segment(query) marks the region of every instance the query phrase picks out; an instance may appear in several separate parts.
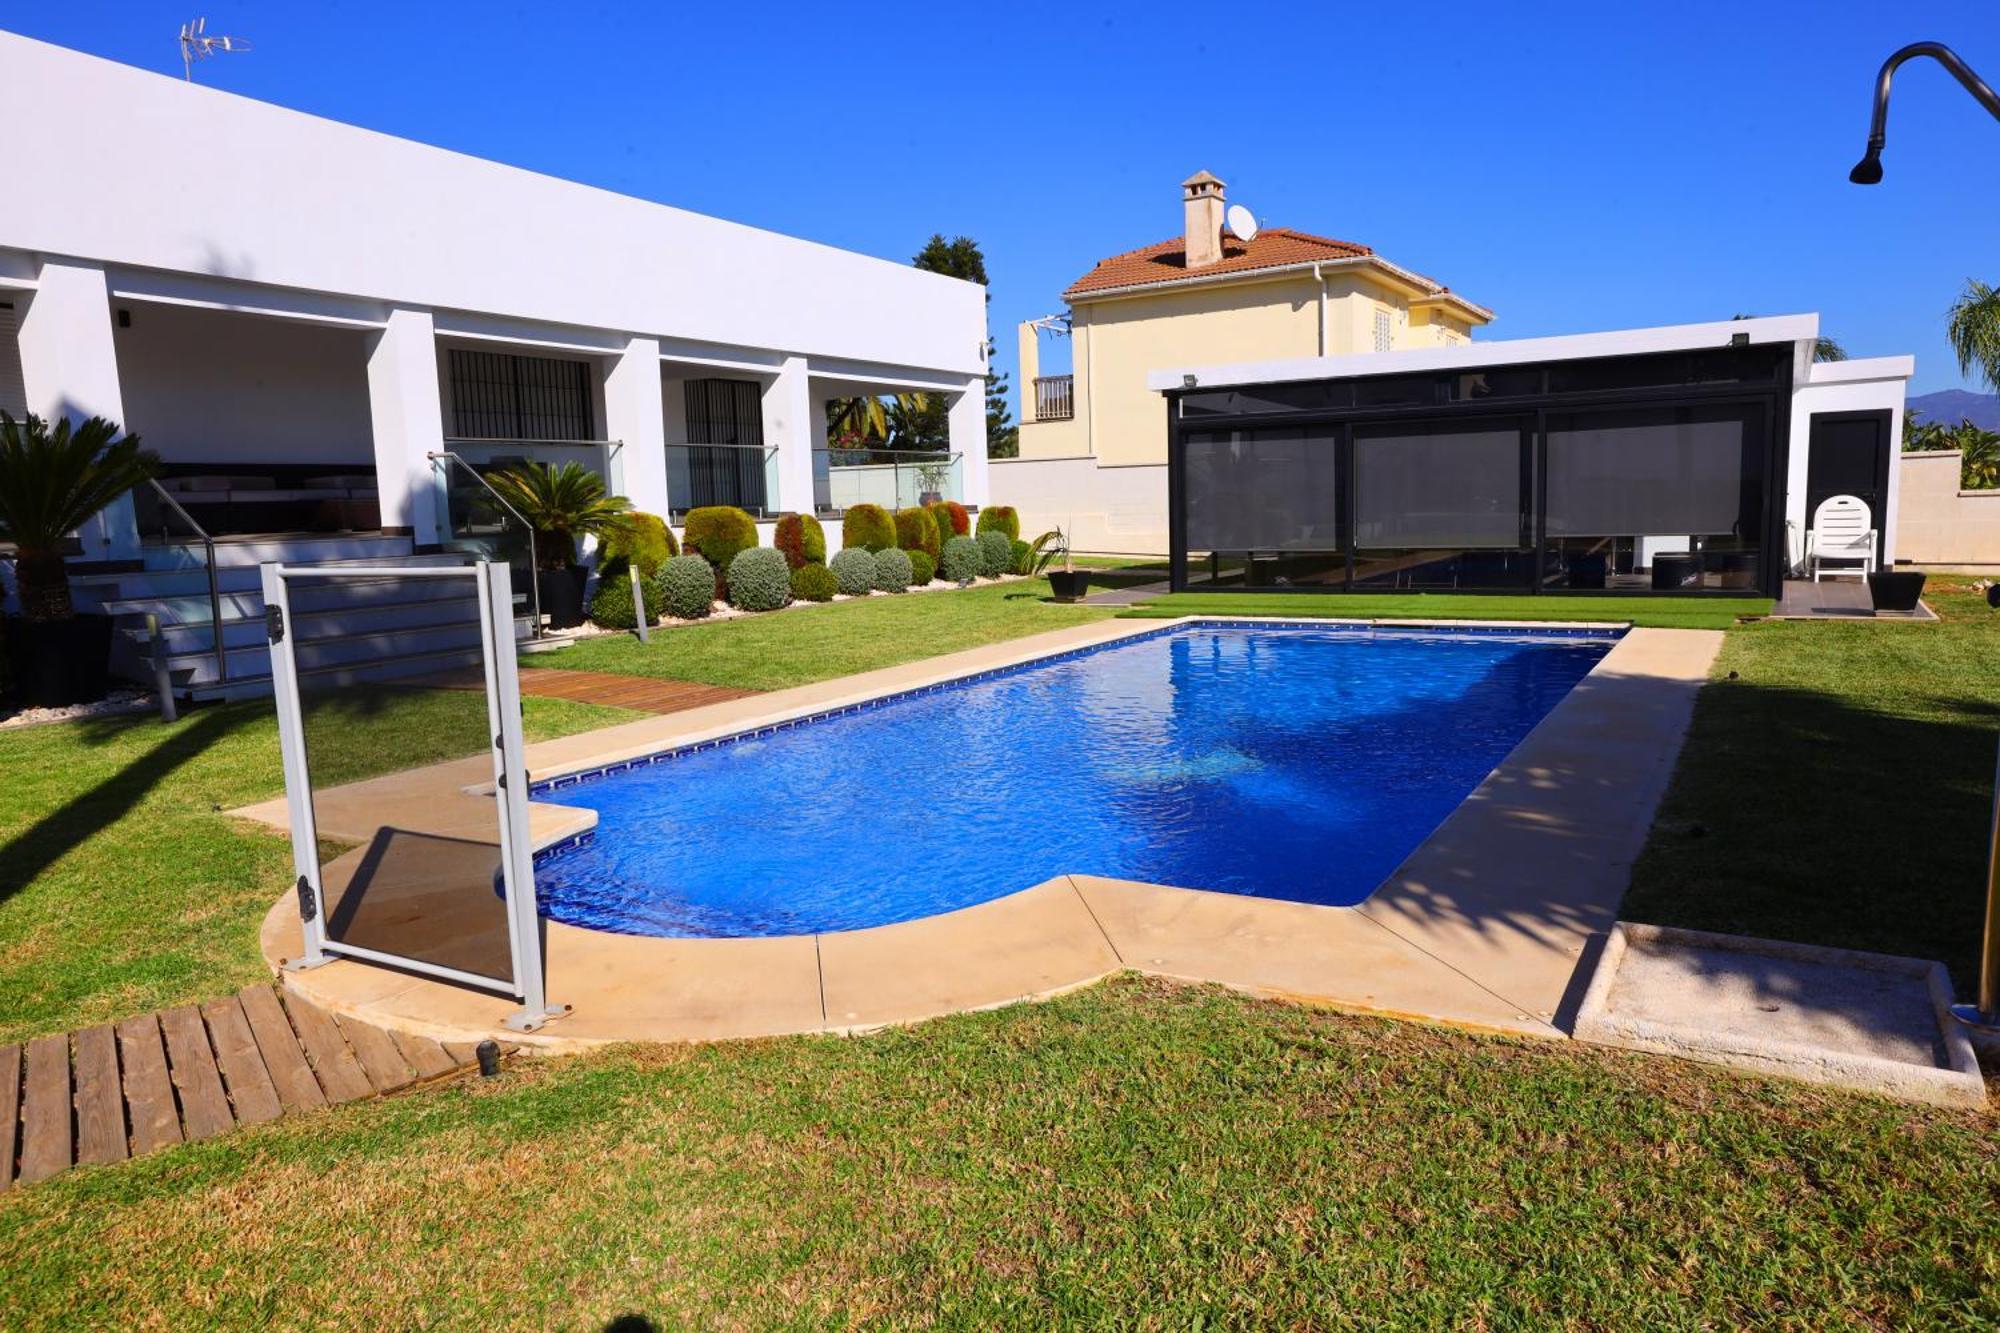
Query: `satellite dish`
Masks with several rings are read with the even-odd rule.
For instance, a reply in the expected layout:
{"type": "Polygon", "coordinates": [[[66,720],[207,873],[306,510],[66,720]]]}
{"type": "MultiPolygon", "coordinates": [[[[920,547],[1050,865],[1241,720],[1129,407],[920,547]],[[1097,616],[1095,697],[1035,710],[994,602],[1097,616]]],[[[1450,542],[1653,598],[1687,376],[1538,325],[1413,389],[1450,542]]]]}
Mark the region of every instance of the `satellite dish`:
{"type": "Polygon", "coordinates": [[[1259,229],[1255,217],[1247,207],[1238,204],[1229,206],[1226,212],[1226,225],[1229,233],[1246,243],[1253,240],[1259,229]]]}

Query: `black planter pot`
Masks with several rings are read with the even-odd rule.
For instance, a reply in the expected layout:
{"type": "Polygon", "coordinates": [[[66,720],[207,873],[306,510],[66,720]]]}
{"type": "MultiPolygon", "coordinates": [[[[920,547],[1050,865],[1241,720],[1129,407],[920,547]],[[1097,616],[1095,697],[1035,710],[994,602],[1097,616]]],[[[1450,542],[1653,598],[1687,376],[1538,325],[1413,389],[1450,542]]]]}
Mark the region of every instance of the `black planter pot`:
{"type": "Polygon", "coordinates": [[[82,613],[66,620],[34,621],[9,616],[5,628],[7,657],[13,693],[27,706],[56,707],[99,701],[108,694],[110,683],[109,660],[113,634],[110,616],[82,613]]]}
{"type": "Polygon", "coordinates": [[[1052,570],[1045,573],[1054,594],[1054,599],[1061,602],[1075,602],[1084,596],[1088,589],[1088,571],[1082,570],[1067,571],[1052,570]]]}
{"type": "Polygon", "coordinates": [[[1879,571],[1870,573],[1866,576],[1874,609],[1878,611],[1915,611],[1927,578],[1925,573],[1910,571],[1879,571]]]}
{"type": "Polygon", "coordinates": [[[551,629],[567,629],[583,624],[584,617],[584,587],[588,577],[588,570],[580,565],[566,569],[540,571],[537,575],[537,588],[541,611],[551,629]]]}

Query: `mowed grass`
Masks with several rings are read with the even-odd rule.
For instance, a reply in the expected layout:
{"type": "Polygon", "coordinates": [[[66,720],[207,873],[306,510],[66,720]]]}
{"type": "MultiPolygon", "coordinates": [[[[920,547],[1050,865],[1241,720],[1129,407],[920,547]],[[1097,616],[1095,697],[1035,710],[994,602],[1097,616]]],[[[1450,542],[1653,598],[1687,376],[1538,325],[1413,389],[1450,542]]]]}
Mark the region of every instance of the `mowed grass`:
{"type": "Polygon", "coordinates": [[[1985,1114],[1943,1113],[1748,1079],[1659,1059],[1487,1039],[1125,978],[1047,1003],[963,1016],[870,1036],[620,1051],[512,1067],[500,1078],[300,1118],[0,1196],[0,1270],[10,1327],[600,1328],[631,1315],[658,1327],[1742,1327],[1991,1327],[2000,1317],[2000,1141],[1985,1114]]]}
{"type": "MultiPolygon", "coordinates": [[[[291,878],[289,843],[282,835],[223,817],[226,810],[284,792],[273,704],[263,701],[194,710],[174,724],[133,716],[0,732],[0,1041],[117,1019],[146,1009],[216,997],[266,974],[256,944],[258,922],[291,878]]],[[[332,784],[481,751],[487,741],[484,695],[450,690],[353,691],[316,703],[308,721],[316,779],[332,784]]],[[[626,710],[531,698],[524,705],[527,735],[540,739],[631,719],[626,710]]]]}
{"type": "Polygon", "coordinates": [[[1985,862],[2000,715],[2000,619],[1975,587],[1941,578],[1925,594],[1942,624],[1768,621],[1732,631],[1697,703],[1681,759],[1622,909],[1629,919],[1938,959],[1949,964],[1961,996],[1973,993],[1985,893],[1985,862]]]}
{"type": "Polygon", "coordinates": [[[1621,622],[1662,628],[1728,629],[1741,618],[1767,616],[1774,606],[1770,598],[1696,598],[1692,597],[1527,595],[1194,592],[1163,595],[1123,613],[1130,618],[1159,618],[1192,615],[1279,616],[1354,619],[1414,619],[1621,622]]]}
{"type": "Polygon", "coordinates": [[[1043,579],[982,585],[969,589],[874,597],[656,631],[644,646],[630,635],[593,638],[532,658],[533,665],[655,677],[751,689],[778,689],[875,669],[1108,618],[1111,609],[1049,603],[1050,588],[1043,579]]]}

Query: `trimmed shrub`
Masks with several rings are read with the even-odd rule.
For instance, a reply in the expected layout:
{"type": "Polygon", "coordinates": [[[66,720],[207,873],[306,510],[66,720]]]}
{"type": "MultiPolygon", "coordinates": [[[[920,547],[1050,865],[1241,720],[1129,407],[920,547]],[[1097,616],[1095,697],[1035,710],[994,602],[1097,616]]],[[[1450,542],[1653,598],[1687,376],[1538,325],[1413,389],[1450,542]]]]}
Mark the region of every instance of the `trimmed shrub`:
{"type": "Polygon", "coordinates": [[[703,556],[717,572],[726,571],[738,553],[757,546],[758,538],[755,522],[746,511],[732,506],[710,506],[692,509],[684,520],[685,549],[703,556]]]}
{"type": "Polygon", "coordinates": [[[890,548],[874,554],[875,571],[874,586],[877,590],[892,593],[903,593],[908,589],[912,575],[912,563],[908,554],[901,549],[890,548]]]}
{"type": "Polygon", "coordinates": [[[912,566],[911,585],[915,587],[927,586],[936,576],[936,565],[927,554],[921,551],[906,552],[910,558],[912,566]]]}
{"type": "Polygon", "coordinates": [[[806,564],[824,564],[826,557],[826,544],[823,527],[812,515],[788,514],[781,518],[776,525],[773,544],[785,557],[789,567],[795,570],[806,564]]]}
{"type": "Polygon", "coordinates": [[[738,608],[749,611],[766,611],[778,609],[789,603],[791,595],[790,568],[782,552],[773,548],[753,547],[737,553],[728,566],[727,577],[730,600],[738,608]]]}
{"type": "Polygon", "coordinates": [[[922,551],[937,561],[943,543],[936,522],[928,510],[917,508],[905,508],[897,511],[894,518],[896,534],[896,546],[905,551],[922,551]]]}
{"type": "Polygon", "coordinates": [[[810,563],[792,569],[790,576],[791,591],[794,599],[810,602],[829,602],[839,589],[837,578],[824,564],[810,563]]]}
{"type": "Polygon", "coordinates": [[[845,512],[842,527],[844,549],[858,549],[870,554],[894,547],[896,543],[896,527],[887,510],[879,506],[865,503],[849,507],[845,512]]]}
{"type": "Polygon", "coordinates": [[[1003,532],[1011,540],[1020,540],[1020,526],[1017,512],[1012,506],[989,506],[982,509],[979,514],[976,531],[982,533],[995,530],[1003,532]]]}
{"type": "MultiPolygon", "coordinates": [[[[631,580],[628,567],[609,574],[600,573],[597,588],[590,603],[588,614],[591,621],[602,628],[628,630],[635,627],[631,580]]],[[[657,570],[652,576],[641,576],[641,585],[648,614],[647,624],[657,623],[666,606],[663,576],[657,570]]]]}
{"type": "Polygon", "coordinates": [[[963,506],[953,501],[940,501],[924,507],[930,512],[939,531],[941,545],[953,536],[968,535],[970,531],[970,516],[963,506]]]}
{"type": "Polygon", "coordinates": [[[623,523],[606,538],[599,551],[598,572],[601,580],[622,574],[629,566],[636,565],[643,577],[656,575],[666,561],[680,553],[679,546],[671,531],[659,516],[640,512],[627,513],[623,523]]]}
{"type": "Polygon", "coordinates": [[[686,554],[668,559],[658,576],[661,585],[665,610],[668,615],[681,619],[703,618],[710,614],[715,597],[715,572],[706,559],[699,555],[686,554]]]}
{"type": "Polygon", "coordinates": [[[1010,542],[1009,572],[1018,575],[1028,575],[1031,571],[1033,560],[1033,550],[1031,544],[1023,540],[1015,539],[1010,542]]]}
{"type": "Polygon", "coordinates": [[[829,568],[835,579],[840,593],[851,596],[865,596],[875,587],[876,559],[870,551],[858,546],[847,546],[833,556],[829,568]]]}
{"type": "Polygon", "coordinates": [[[977,577],[981,569],[981,556],[979,544],[971,537],[955,537],[945,545],[940,563],[940,573],[947,582],[961,583],[977,577]]]}
{"type": "Polygon", "coordinates": [[[1012,555],[1012,542],[1004,533],[994,529],[990,529],[975,540],[980,554],[981,574],[986,577],[997,577],[1007,572],[1010,566],[1012,555]]]}

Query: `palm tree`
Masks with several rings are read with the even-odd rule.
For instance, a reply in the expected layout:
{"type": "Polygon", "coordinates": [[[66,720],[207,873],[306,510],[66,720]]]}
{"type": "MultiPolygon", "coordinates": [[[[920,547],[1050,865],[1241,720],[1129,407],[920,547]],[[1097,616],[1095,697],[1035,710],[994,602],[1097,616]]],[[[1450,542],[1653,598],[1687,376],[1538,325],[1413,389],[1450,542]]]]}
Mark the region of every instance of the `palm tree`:
{"type": "Polygon", "coordinates": [[[529,461],[486,477],[488,484],[534,529],[538,569],[550,571],[568,569],[575,564],[577,541],[586,536],[605,538],[622,529],[632,505],[625,497],[607,495],[602,477],[574,461],[556,465],[529,461]]]}
{"type": "Polygon", "coordinates": [[[1961,452],[1961,488],[1968,490],[1987,490],[2000,488],[2000,434],[1980,428],[1968,420],[1948,432],[1949,446],[1961,452]]]}
{"type": "Polygon", "coordinates": [[[66,417],[51,424],[30,413],[23,422],[0,410],[0,534],[16,546],[16,575],[23,613],[31,621],[66,620],[75,615],[65,563],[65,546],[70,535],[125,493],[157,475],[159,457],[141,448],[138,435],[120,436],[119,425],[96,416],[74,426],[66,417]]]}
{"type": "Polygon", "coordinates": [[[2000,289],[1969,278],[1965,288],[1948,313],[1947,335],[1957,355],[1961,374],[1971,375],[1976,368],[1989,387],[2000,390],[2000,289]]]}

